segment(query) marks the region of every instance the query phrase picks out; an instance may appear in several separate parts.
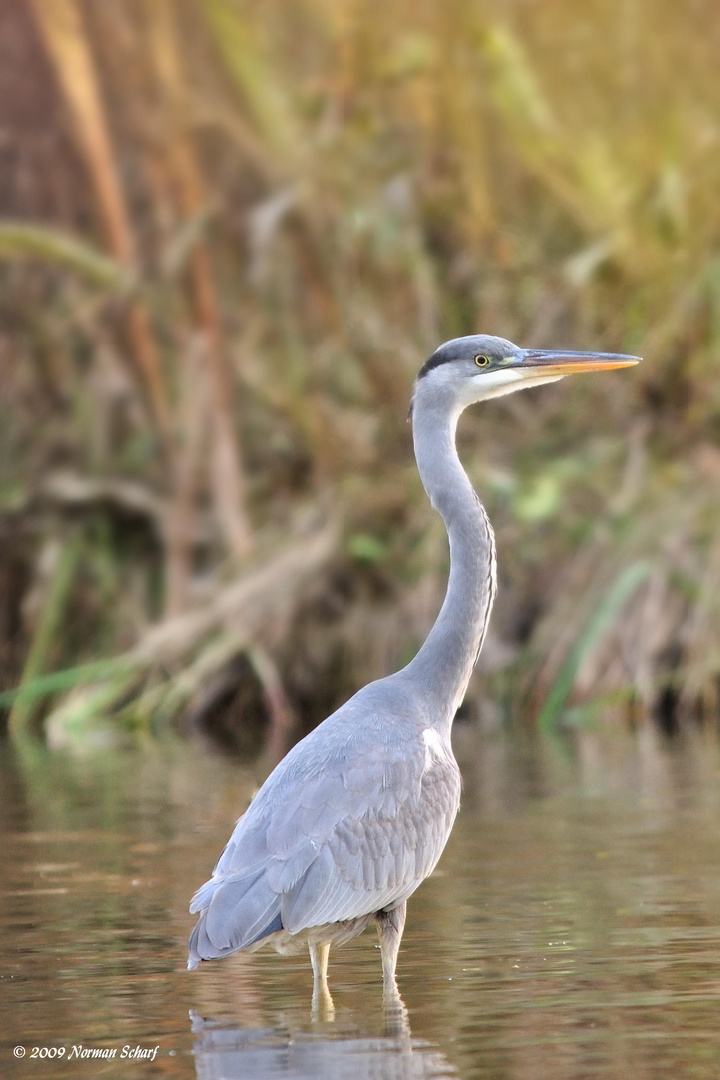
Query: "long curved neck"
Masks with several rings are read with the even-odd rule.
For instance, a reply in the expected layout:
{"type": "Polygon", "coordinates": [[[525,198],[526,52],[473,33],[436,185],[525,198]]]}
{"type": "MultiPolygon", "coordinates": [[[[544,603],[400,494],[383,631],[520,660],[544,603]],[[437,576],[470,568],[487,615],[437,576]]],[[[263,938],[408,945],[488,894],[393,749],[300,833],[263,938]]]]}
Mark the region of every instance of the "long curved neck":
{"type": "Polygon", "coordinates": [[[436,621],[422,647],[404,671],[419,689],[434,718],[434,726],[448,734],[456,711],[462,701],[485,636],[496,589],[496,558],[493,532],[487,516],[458,458],[455,443],[456,426],[462,407],[445,395],[428,393],[419,383],[413,403],[413,433],[416,461],[423,484],[433,506],[441,515],[448,533],[450,548],[450,573],[446,596],[436,621]]]}

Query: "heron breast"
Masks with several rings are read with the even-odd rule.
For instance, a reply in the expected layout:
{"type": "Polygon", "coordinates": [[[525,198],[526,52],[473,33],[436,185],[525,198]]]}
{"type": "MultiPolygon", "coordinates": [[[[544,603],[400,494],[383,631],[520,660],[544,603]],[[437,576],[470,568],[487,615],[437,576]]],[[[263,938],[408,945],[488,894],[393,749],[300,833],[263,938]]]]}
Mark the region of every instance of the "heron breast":
{"type": "Polygon", "coordinates": [[[444,744],[438,733],[433,728],[423,730],[422,734],[425,751],[425,758],[423,768],[423,774],[430,770],[434,762],[440,761],[445,762],[448,758],[448,753],[444,744]]]}

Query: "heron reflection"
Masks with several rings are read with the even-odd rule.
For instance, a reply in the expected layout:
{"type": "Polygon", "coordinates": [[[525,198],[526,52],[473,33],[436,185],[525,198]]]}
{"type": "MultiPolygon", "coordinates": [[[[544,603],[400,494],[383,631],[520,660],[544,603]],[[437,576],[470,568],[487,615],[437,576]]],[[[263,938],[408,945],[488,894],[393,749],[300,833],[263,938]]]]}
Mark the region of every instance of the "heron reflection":
{"type": "Polygon", "coordinates": [[[383,1033],[372,1035],[353,1028],[352,1024],[334,1024],[328,1012],[313,1011],[313,1022],[308,1029],[289,1026],[244,1028],[190,1014],[192,1030],[196,1037],[193,1049],[198,1080],[275,1080],[281,1078],[300,1080],[439,1080],[458,1076],[456,1071],[441,1051],[427,1041],[412,1038],[407,1011],[399,995],[385,1001],[383,1033]]]}

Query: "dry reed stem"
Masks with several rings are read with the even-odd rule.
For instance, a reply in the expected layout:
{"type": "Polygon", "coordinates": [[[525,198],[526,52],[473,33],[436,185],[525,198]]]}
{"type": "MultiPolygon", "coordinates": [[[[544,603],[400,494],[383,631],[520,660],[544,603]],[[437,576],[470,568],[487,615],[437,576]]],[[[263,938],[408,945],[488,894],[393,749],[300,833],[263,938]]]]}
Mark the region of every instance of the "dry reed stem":
{"type": "Polygon", "coordinates": [[[280,635],[283,621],[292,614],[297,593],[303,583],[315,577],[337,551],[338,529],[335,522],[330,522],[309,535],[295,538],[289,545],[226,586],[203,608],[167,619],[147,632],[127,656],[140,666],[175,663],[194,650],[207,634],[218,629],[224,629],[250,642],[271,626],[274,637],[280,635]]]}
{"type": "Polygon", "coordinates": [[[164,521],[164,531],[166,551],[165,612],[167,616],[177,615],[186,607],[192,570],[192,557],[195,534],[195,508],[202,452],[208,430],[208,397],[203,365],[205,343],[196,336],[185,349],[185,361],[181,373],[183,380],[178,411],[178,424],[182,432],[176,452],[173,490],[164,521]]]}
{"type": "Polygon", "coordinates": [[[278,668],[266,650],[259,646],[255,646],[247,650],[249,661],[262,686],[269,714],[269,730],[266,740],[266,750],[269,761],[273,765],[280,761],[290,748],[293,730],[296,725],[296,717],[288,699],[278,668]]]}
{"type": "MultiPolygon", "coordinates": [[[[222,333],[209,250],[202,238],[197,238],[192,246],[190,258],[190,292],[196,318],[205,336],[205,352],[212,398],[212,421],[210,426],[213,449],[212,488],[220,526],[229,549],[240,560],[247,558],[252,549],[252,538],[246,510],[245,481],[233,419],[231,383],[223,349],[222,333]]],[[[182,213],[187,218],[198,216],[206,202],[201,174],[186,126],[187,104],[172,0],[152,0],[149,9],[151,16],[153,59],[166,104],[168,137],[165,146],[182,213]]]]}
{"type": "MultiPolygon", "coordinates": [[[[135,263],[135,249],[133,231],[120,185],[94,62],[76,0],[31,0],[37,25],[53,66],[70,112],[76,137],[87,167],[108,248],[122,265],[132,269],[135,263]]],[[[145,309],[139,301],[133,299],[128,306],[127,323],[135,359],[157,431],[169,460],[171,423],[167,396],[153,336],[145,309]]]]}
{"type": "Polygon", "coordinates": [[[165,619],[143,635],[132,649],[117,658],[117,666],[106,676],[101,676],[91,685],[79,686],[55,708],[46,721],[51,738],[60,739],[63,727],[89,724],[119,707],[119,714],[130,717],[173,716],[210,676],[239,651],[247,653],[262,685],[271,716],[272,743],[275,752],[286,742],[294,719],[273,663],[267,651],[286,634],[304,588],[317,579],[337,554],[339,539],[338,523],[333,521],[312,529],[300,529],[295,540],[217,591],[201,609],[165,619]],[[159,684],[146,688],[147,676],[159,677],[159,684]]]}

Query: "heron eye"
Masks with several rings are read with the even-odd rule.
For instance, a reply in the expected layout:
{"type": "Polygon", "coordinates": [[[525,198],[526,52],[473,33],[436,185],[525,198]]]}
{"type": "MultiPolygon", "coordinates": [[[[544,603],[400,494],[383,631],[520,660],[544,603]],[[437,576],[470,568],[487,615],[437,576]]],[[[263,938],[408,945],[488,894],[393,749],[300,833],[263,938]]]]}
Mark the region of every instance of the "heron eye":
{"type": "Polygon", "coordinates": [[[479,367],[485,367],[490,364],[490,357],[486,355],[482,354],[477,354],[474,358],[475,364],[479,367]]]}

